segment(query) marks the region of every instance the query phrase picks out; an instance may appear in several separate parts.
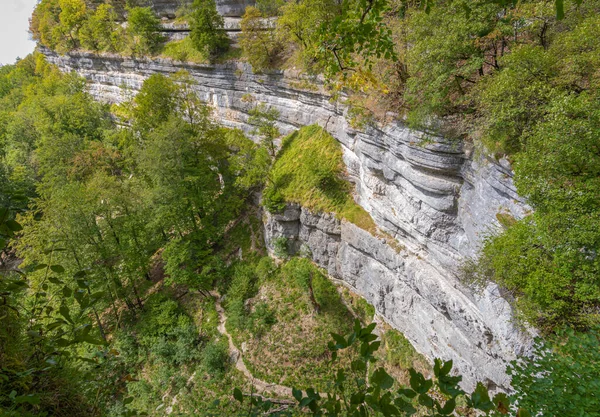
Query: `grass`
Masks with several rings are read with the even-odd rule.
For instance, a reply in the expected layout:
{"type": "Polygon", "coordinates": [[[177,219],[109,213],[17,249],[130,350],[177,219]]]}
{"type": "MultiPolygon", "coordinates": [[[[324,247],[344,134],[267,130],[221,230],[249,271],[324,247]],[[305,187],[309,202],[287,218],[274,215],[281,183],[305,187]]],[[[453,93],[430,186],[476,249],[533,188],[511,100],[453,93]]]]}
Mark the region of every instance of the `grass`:
{"type": "Polygon", "coordinates": [[[264,275],[259,281],[257,291],[244,301],[249,319],[245,326],[235,327],[228,320],[228,327],[238,347],[245,347],[244,360],[248,368],[256,377],[266,381],[300,388],[315,387],[325,390],[327,382],[334,378],[330,364],[330,354],[327,345],[331,339],[330,332],[345,334],[351,331],[353,318],[343,303],[335,287],[320,270],[305,259],[294,258],[270,273],[264,275]],[[260,332],[256,332],[256,324],[260,309],[266,305],[269,311],[270,318],[268,328],[260,332]],[[313,287],[315,299],[320,306],[320,312],[316,312],[310,298],[305,278],[311,272],[313,276],[313,287]]]}
{"type": "MultiPolygon", "coordinates": [[[[182,62],[188,62],[200,64],[209,64],[210,62],[208,58],[201,52],[196,49],[193,44],[190,37],[186,37],[183,39],[170,41],[165,44],[160,55],[163,58],[168,58],[182,62]]],[[[241,49],[232,47],[230,47],[227,51],[219,55],[213,63],[224,63],[231,60],[238,60],[241,56],[241,49]]]]}
{"type": "Polygon", "coordinates": [[[381,347],[377,355],[382,364],[389,374],[393,376],[397,382],[404,385],[408,385],[410,377],[408,370],[411,367],[427,376],[431,376],[431,366],[423,356],[417,352],[408,340],[403,334],[386,324],[378,326],[381,332],[381,347]]]}
{"type": "Polygon", "coordinates": [[[194,47],[190,37],[183,38],[185,39],[167,42],[164,46],[161,55],[163,57],[172,59],[176,61],[199,63],[199,64],[208,63],[208,59],[199,51],[194,47]]]}
{"type": "Polygon", "coordinates": [[[359,319],[363,325],[368,325],[374,320],[375,312],[375,308],[362,297],[343,285],[339,285],[338,290],[346,305],[351,309],[355,316],[355,317],[359,319]]]}
{"type": "Polygon", "coordinates": [[[353,186],[346,178],[345,167],[342,157],[341,145],[323,129],[315,124],[302,128],[285,138],[271,173],[272,183],[267,187],[276,189],[286,201],[298,203],[311,210],[318,212],[334,212],[338,218],[346,220],[365,230],[372,232],[376,232],[376,226],[370,215],[353,200],[353,186]]]}

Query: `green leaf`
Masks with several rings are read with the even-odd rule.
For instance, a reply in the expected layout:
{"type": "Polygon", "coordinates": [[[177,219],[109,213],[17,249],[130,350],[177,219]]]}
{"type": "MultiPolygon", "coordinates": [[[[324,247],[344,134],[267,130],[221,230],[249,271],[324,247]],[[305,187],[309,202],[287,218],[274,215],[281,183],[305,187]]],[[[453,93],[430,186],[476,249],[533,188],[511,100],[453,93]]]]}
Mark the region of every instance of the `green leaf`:
{"type": "Polygon", "coordinates": [[[417,394],[414,390],[408,389],[400,389],[399,391],[398,389],[398,394],[406,397],[411,399],[417,396],[417,394]]]}
{"type": "Polygon", "coordinates": [[[74,324],[74,323],[70,316],[70,312],[67,306],[63,304],[63,305],[60,306],[59,311],[59,312],[69,323],[74,324]]]}
{"type": "Polygon", "coordinates": [[[302,397],[303,397],[302,392],[302,391],[295,388],[292,388],[292,392],[293,396],[297,401],[301,401],[302,397]]]}
{"type": "Polygon", "coordinates": [[[564,17],[564,1],[562,0],[555,0],[556,16],[557,20],[562,20],[564,17]]]}
{"type": "Polygon", "coordinates": [[[480,410],[485,411],[489,411],[494,408],[494,404],[490,400],[487,388],[480,382],[477,385],[475,390],[471,396],[471,402],[473,407],[480,410]]]}
{"type": "Polygon", "coordinates": [[[439,413],[443,415],[451,415],[454,411],[456,407],[456,403],[455,398],[452,398],[447,401],[446,402],[443,407],[438,407],[440,406],[436,404],[439,413]]]}
{"type": "Polygon", "coordinates": [[[371,334],[375,328],[376,324],[374,321],[372,324],[371,322],[368,326],[361,330],[360,334],[362,335],[360,336],[365,336],[371,334]]]}
{"type": "Polygon", "coordinates": [[[234,399],[236,399],[240,404],[243,403],[243,394],[242,392],[238,387],[234,388],[233,393],[234,399]]]}
{"type": "Polygon", "coordinates": [[[13,220],[9,220],[5,223],[9,229],[13,232],[17,232],[23,230],[22,226],[17,222],[13,220]]]}
{"type": "Polygon", "coordinates": [[[412,415],[416,413],[417,410],[414,408],[412,404],[406,401],[401,398],[395,398],[394,403],[399,409],[405,413],[407,417],[412,415]]]}
{"type": "Polygon", "coordinates": [[[351,369],[354,371],[358,372],[362,372],[366,371],[367,367],[366,363],[362,360],[358,359],[351,362],[351,369]]]}
{"type": "Polygon", "coordinates": [[[312,402],[313,402],[313,399],[308,397],[304,397],[299,403],[299,406],[302,407],[304,407],[308,405],[312,402]]]}
{"type": "Polygon", "coordinates": [[[371,380],[371,384],[374,384],[378,386],[383,390],[386,390],[392,387],[394,380],[384,369],[380,367],[372,374],[371,380]]]}
{"type": "Polygon", "coordinates": [[[424,393],[419,395],[418,400],[419,404],[420,404],[426,407],[431,408],[434,406],[434,400],[428,395],[424,393]]]}
{"type": "Polygon", "coordinates": [[[52,323],[51,323],[46,326],[46,330],[49,331],[51,331],[65,324],[65,322],[63,321],[56,321],[52,323]]]}
{"type": "Polygon", "coordinates": [[[31,395],[18,396],[14,397],[14,400],[15,404],[19,404],[26,403],[33,405],[36,405],[40,403],[40,398],[38,395],[34,394],[29,394],[31,395]]]}
{"type": "Polygon", "coordinates": [[[132,397],[127,397],[125,398],[124,398],[122,402],[124,404],[122,405],[127,405],[133,402],[134,398],[132,397]]]}
{"type": "Polygon", "coordinates": [[[451,370],[453,365],[453,361],[451,360],[447,361],[446,361],[440,371],[440,375],[448,375],[451,370]]]}
{"type": "Polygon", "coordinates": [[[342,349],[347,347],[348,346],[346,340],[343,336],[340,335],[335,333],[331,333],[331,337],[333,338],[336,343],[335,347],[338,349],[342,349]]]}
{"type": "Polygon", "coordinates": [[[48,279],[50,283],[57,284],[63,284],[63,282],[57,278],[55,277],[49,277],[48,279]]]}
{"type": "Polygon", "coordinates": [[[53,265],[49,267],[53,272],[58,273],[64,273],[65,271],[65,269],[60,265],[53,265]]]}
{"type": "Polygon", "coordinates": [[[75,273],[73,277],[76,279],[79,279],[85,277],[87,275],[86,271],[83,271],[83,270],[75,273]]]}
{"type": "Polygon", "coordinates": [[[502,414],[508,414],[510,405],[510,401],[506,394],[504,393],[499,393],[494,396],[493,401],[495,408],[502,414]]]}
{"type": "Polygon", "coordinates": [[[409,369],[410,377],[410,385],[413,390],[420,394],[426,393],[433,385],[433,381],[429,380],[426,380],[424,376],[420,373],[411,368],[409,369]]]}
{"type": "Polygon", "coordinates": [[[350,400],[351,404],[356,404],[354,405],[361,404],[365,401],[365,394],[361,392],[357,392],[352,394],[350,400]]]}
{"type": "Polygon", "coordinates": [[[67,298],[71,297],[72,293],[72,291],[68,286],[64,286],[62,290],[63,295],[66,299],[67,298]]]}
{"type": "Polygon", "coordinates": [[[87,334],[82,334],[84,335],[79,335],[75,337],[75,341],[78,342],[83,342],[88,343],[94,345],[107,345],[105,344],[107,343],[100,339],[97,339],[87,334]]]}
{"type": "Polygon", "coordinates": [[[62,338],[61,338],[56,341],[56,345],[60,347],[66,347],[71,345],[71,343],[69,340],[62,338]]]}

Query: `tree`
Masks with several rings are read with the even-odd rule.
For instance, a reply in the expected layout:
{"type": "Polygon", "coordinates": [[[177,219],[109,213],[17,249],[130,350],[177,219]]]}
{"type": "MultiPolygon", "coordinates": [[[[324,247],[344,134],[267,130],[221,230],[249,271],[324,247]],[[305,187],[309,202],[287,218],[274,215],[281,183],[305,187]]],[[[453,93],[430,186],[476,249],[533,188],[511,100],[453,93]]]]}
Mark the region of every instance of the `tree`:
{"type": "Polygon", "coordinates": [[[489,77],[479,91],[479,107],[482,115],[486,143],[498,152],[509,153],[514,162],[515,182],[520,195],[526,197],[535,210],[532,214],[508,227],[504,233],[489,238],[483,250],[482,261],[482,276],[495,281],[514,296],[517,305],[525,318],[548,331],[564,325],[585,329],[597,322],[596,310],[600,304],[600,284],[597,279],[600,269],[600,260],[596,255],[600,250],[600,205],[597,196],[600,191],[600,156],[597,150],[600,133],[600,110],[594,65],[600,58],[600,20],[597,15],[581,18],[568,14],[561,24],[574,27],[571,31],[553,39],[546,50],[543,46],[524,45],[516,49],[502,61],[505,68],[489,77]]]}
{"type": "Polygon", "coordinates": [[[133,110],[134,123],[137,128],[142,131],[147,131],[157,127],[168,120],[175,110],[177,105],[176,98],[176,85],[171,79],[160,74],[152,74],[144,83],[140,91],[135,97],[134,102],[135,106],[133,110]]]}
{"type": "Polygon", "coordinates": [[[161,30],[160,21],[156,16],[150,7],[134,7],[128,9],[127,23],[128,23],[127,31],[130,37],[131,46],[132,52],[143,55],[155,53],[158,49],[164,40],[161,30]]]}
{"type": "Polygon", "coordinates": [[[32,15],[30,22],[30,30],[33,36],[33,39],[54,50],[61,41],[61,34],[59,28],[59,20],[60,6],[58,0],[42,0],[36,7],[32,15]]]}
{"type": "Polygon", "coordinates": [[[116,40],[117,26],[116,22],[117,16],[112,6],[108,4],[101,4],[94,12],[89,15],[87,20],[82,28],[80,32],[80,38],[82,47],[96,51],[116,50],[116,40]]]}
{"type": "Polygon", "coordinates": [[[280,114],[276,109],[267,107],[264,103],[260,103],[249,112],[250,116],[248,120],[249,123],[255,126],[252,132],[255,135],[259,136],[262,146],[266,148],[273,159],[276,154],[276,148],[275,141],[281,134],[276,124],[280,114]]]}
{"type": "Polygon", "coordinates": [[[59,5],[61,10],[59,16],[60,23],[59,28],[60,31],[66,39],[66,47],[68,50],[76,48],[79,44],[79,31],[84,24],[87,16],[87,8],[84,0],[59,0],[59,5]]]}
{"type": "MultiPolygon", "coordinates": [[[[86,414],[92,405],[81,392],[89,381],[80,371],[83,359],[72,353],[89,345],[104,346],[104,341],[98,337],[87,318],[100,298],[99,294],[92,294],[75,291],[65,278],[64,268],[57,263],[45,265],[39,264],[32,270],[26,271],[0,263],[0,290],[3,302],[0,306],[0,413],[7,416],[29,416],[61,413],[86,414]],[[31,278],[29,271],[41,273],[40,281],[31,278]]],[[[22,226],[15,220],[9,207],[0,207],[0,240],[13,239],[22,226]]],[[[46,248],[51,253],[54,248],[46,248]]]]}
{"type": "Polygon", "coordinates": [[[206,58],[212,61],[216,58],[218,54],[225,52],[229,47],[229,39],[223,29],[224,25],[224,21],[221,15],[217,12],[215,0],[194,0],[190,24],[191,28],[190,37],[195,48],[204,54],[206,58]]]}
{"type": "Polygon", "coordinates": [[[30,24],[30,29],[34,38],[49,48],[64,52],[77,48],[79,45],[79,32],[85,22],[87,15],[87,8],[84,0],[42,0],[36,7],[32,16],[30,24]]]}
{"type": "Polygon", "coordinates": [[[563,330],[545,342],[537,339],[533,355],[514,361],[507,372],[511,375],[511,384],[515,392],[511,396],[511,402],[527,409],[532,415],[555,416],[576,416],[595,417],[600,416],[600,398],[598,394],[600,386],[600,350],[599,329],[596,327],[585,333],[577,333],[571,330],[563,330]]]}
{"type": "Polygon", "coordinates": [[[329,19],[332,15],[336,14],[339,7],[336,2],[328,0],[304,0],[299,2],[286,2],[281,9],[281,15],[277,21],[277,30],[284,41],[295,45],[298,50],[296,60],[300,62],[303,67],[312,72],[318,69],[319,62],[316,59],[317,50],[320,46],[319,39],[319,30],[322,24],[329,19]]]}
{"type": "Polygon", "coordinates": [[[284,49],[282,41],[279,38],[279,34],[256,7],[248,6],[241,22],[241,26],[242,32],[239,40],[244,56],[252,66],[254,72],[261,72],[275,67],[282,51],[284,49]]]}

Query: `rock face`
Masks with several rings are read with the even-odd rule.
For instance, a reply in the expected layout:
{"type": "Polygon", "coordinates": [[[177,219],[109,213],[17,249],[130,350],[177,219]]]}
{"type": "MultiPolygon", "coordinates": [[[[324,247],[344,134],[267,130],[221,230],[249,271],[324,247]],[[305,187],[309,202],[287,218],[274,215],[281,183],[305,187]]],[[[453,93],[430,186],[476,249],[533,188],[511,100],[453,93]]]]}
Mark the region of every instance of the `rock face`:
{"type": "MultiPolygon", "coordinates": [[[[110,2],[121,17],[126,14],[126,5],[145,7],[151,7],[159,17],[167,19],[175,19],[177,10],[181,8],[192,4],[194,0],[112,0],[110,2]]],[[[217,10],[222,16],[231,17],[240,17],[244,14],[246,6],[255,4],[255,0],[216,0],[217,10]]],[[[107,2],[104,0],[89,0],[92,6],[107,2]]]]}
{"type": "Polygon", "coordinates": [[[456,274],[463,261],[476,255],[485,236],[499,229],[498,214],[521,218],[529,209],[515,191],[509,165],[504,161],[497,162],[478,154],[474,156],[462,144],[409,129],[398,122],[359,131],[349,125],[344,105],[330,102],[320,80],[303,78],[289,71],[263,75],[253,74],[246,64],[238,63],[215,66],[183,64],[165,60],[134,60],[113,56],[98,56],[82,53],[62,57],[48,51],[43,51],[50,61],[65,71],[76,71],[88,80],[90,92],[98,99],[109,102],[119,102],[135,93],[147,77],[155,73],[170,74],[182,69],[187,70],[197,83],[194,87],[202,99],[214,106],[216,116],[223,124],[249,131],[248,112],[259,101],[280,111],[279,128],[286,133],[305,125],[320,124],[341,143],[349,177],[356,185],[356,201],[372,215],[379,227],[397,241],[393,246],[348,223],[340,222],[328,214],[316,215],[298,207],[291,207],[282,215],[268,216],[266,221],[267,237],[270,242],[278,236],[286,236],[310,249],[312,258],[333,276],[345,281],[371,302],[386,320],[405,334],[418,350],[430,358],[452,359],[465,378],[465,387],[472,387],[476,380],[486,380],[492,385],[507,389],[509,380],[504,371],[506,361],[527,349],[530,339],[511,324],[511,308],[492,284],[482,293],[474,293],[460,284],[456,274]],[[398,252],[393,248],[399,245],[405,248],[398,252]]]}
{"type": "Polygon", "coordinates": [[[283,237],[288,239],[290,251],[303,254],[328,271],[329,275],[346,283],[373,305],[382,317],[405,335],[421,353],[430,358],[437,357],[453,360],[456,367],[463,374],[465,388],[473,388],[476,381],[482,381],[492,388],[507,389],[509,381],[504,372],[507,358],[513,357],[516,349],[523,349],[523,337],[509,323],[511,312],[507,304],[500,296],[495,286],[491,285],[481,294],[471,294],[426,260],[408,249],[389,244],[385,239],[378,238],[350,223],[336,219],[334,215],[325,213],[315,214],[304,208],[292,204],[281,214],[266,214],[265,225],[268,246],[273,249],[275,239],[283,237]]]}

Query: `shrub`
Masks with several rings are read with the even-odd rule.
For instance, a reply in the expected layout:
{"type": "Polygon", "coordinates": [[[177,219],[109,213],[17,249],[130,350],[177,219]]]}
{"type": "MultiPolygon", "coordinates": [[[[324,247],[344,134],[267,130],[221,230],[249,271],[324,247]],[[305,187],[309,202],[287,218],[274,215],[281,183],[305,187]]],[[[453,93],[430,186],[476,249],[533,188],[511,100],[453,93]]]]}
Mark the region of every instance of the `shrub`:
{"type": "Polygon", "coordinates": [[[571,330],[559,332],[558,336],[551,337],[547,343],[537,340],[533,356],[523,358],[509,367],[508,373],[512,376],[511,383],[515,391],[511,399],[513,403],[530,411],[531,415],[550,416],[575,416],[596,417],[600,416],[600,398],[598,394],[600,387],[600,328],[596,327],[585,333],[576,333],[571,330]]]}
{"type": "Polygon", "coordinates": [[[278,258],[282,259],[286,259],[290,256],[289,245],[289,238],[281,236],[274,239],[273,244],[273,249],[274,255],[278,258]]]}
{"type": "Polygon", "coordinates": [[[256,278],[254,269],[251,265],[245,264],[237,264],[232,269],[232,282],[227,292],[226,305],[228,316],[228,324],[238,329],[244,329],[247,324],[247,318],[245,301],[255,295],[257,290],[256,285],[256,278]]]}
{"type": "Polygon", "coordinates": [[[177,61],[188,62],[202,63],[206,62],[206,58],[203,53],[196,49],[190,37],[187,37],[181,40],[173,41],[167,43],[162,53],[165,56],[177,61]]]}
{"type": "Polygon", "coordinates": [[[270,278],[277,270],[277,266],[271,257],[266,256],[261,258],[256,267],[256,274],[260,281],[263,282],[270,278]]]}
{"type": "Polygon", "coordinates": [[[139,344],[148,351],[155,360],[175,365],[181,365],[199,357],[198,346],[200,342],[199,332],[191,318],[184,313],[177,301],[168,298],[161,294],[153,294],[147,300],[144,313],[137,326],[139,344]]]}
{"type": "Polygon", "coordinates": [[[255,337],[258,338],[262,337],[271,327],[271,326],[277,322],[274,310],[270,309],[268,303],[264,302],[259,302],[254,308],[254,310],[250,316],[250,327],[255,337]]]}
{"type": "Polygon", "coordinates": [[[267,187],[263,193],[263,204],[266,209],[271,213],[279,213],[283,212],[286,206],[286,202],[284,196],[278,188],[274,187],[267,187]]]}
{"type": "Polygon", "coordinates": [[[205,370],[211,375],[216,376],[223,374],[227,369],[229,362],[229,353],[227,343],[224,339],[220,341],[212,341],[206,345],[202,353],[202,364],[205,370]]]}

